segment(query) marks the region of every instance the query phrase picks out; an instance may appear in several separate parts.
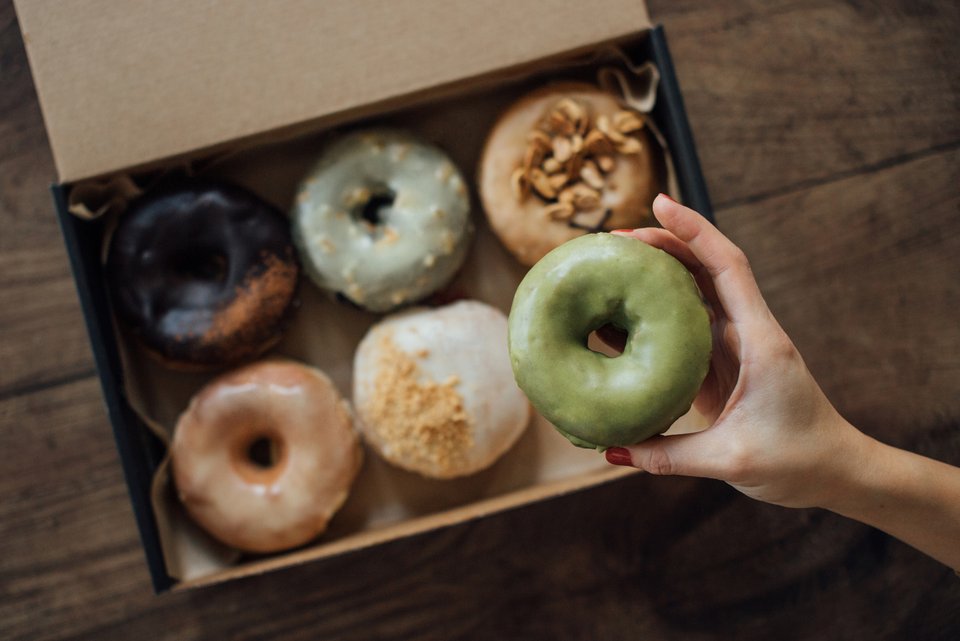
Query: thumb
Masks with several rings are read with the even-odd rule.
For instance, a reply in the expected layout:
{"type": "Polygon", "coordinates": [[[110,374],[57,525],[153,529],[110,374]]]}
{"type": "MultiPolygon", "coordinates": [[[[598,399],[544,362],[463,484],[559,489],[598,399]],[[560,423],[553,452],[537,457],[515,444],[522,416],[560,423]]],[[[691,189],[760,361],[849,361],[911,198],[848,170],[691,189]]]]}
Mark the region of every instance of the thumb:
{"type": "Polygon", "coordinates": [[[604,453],[608,462],[615,465],[631,466],[656,475],[673,475],[721,478],[722,472],[718,463],[721,459],[718,452],[713,452],[713,439],[709,429],[700,433],[669,436],[656,436],[633,446],[610,448],[604,453]]]}

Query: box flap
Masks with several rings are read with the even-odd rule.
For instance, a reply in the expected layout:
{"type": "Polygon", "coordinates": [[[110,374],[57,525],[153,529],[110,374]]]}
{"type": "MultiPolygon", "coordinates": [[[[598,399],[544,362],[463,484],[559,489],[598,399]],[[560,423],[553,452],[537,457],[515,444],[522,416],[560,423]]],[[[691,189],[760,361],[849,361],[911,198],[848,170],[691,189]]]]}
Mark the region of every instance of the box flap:
{"type": "Polygon", "coordinates": [[[182,0],[70,0],[16,0],[16,6],[60,178],[65,182],[136,166],[342,112],[356,106],[373,104],[629,35],[650,26],[645,4],[638,0],[594,0],[590,2],[491,0],[182,0]]]}

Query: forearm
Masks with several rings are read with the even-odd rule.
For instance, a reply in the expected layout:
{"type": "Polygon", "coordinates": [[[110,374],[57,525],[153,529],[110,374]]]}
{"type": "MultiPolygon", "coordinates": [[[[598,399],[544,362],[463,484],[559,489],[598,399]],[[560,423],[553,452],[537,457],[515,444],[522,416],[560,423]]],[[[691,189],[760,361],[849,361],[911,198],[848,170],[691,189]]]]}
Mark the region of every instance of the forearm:
{"type": "Polygon", "coordinates": [[[954,569],[960,569],[960,468],[886,445],[865,436],[858,445],[859,451],[855,457],[860,463],[842,490],[823,507],[845,516],[873,526],[903,541],[954,569]]]}

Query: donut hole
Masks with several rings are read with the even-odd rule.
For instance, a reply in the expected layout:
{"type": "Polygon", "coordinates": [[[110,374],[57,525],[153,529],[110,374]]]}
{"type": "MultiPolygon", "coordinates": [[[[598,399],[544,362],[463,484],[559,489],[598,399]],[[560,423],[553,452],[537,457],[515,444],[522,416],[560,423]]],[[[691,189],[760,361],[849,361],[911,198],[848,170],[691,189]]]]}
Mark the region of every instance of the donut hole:
{"type": "Polygon", "coordinates": [[[267,435],[263,435],[256,438],[248,445],[246,453],[247,462],[257,468],[266,470],[274,467],[279,463],[282,458],[282,445],[278,440],[267,435]]]}
{"type": "Polygon", "coordinates": [[[385,187],[374,190],[370,197],[356,210],[355,214],[358,219],[366,222],[374,227],[383,224],[385,217],[383,211],[393,205],[396,197],[396,193],[385,187]]]}
{"type": "Polygon", "coordinates": [[[174,256],[171,262],[171,272],[175,278],[185,281],[225,282],[228,274],[228,259],[222,252],[216,250],[203,248],[192,248],[180,252],[174,256]]]}
{"type": "Polygon", "coordinates": [[[627,331],[620,327],[612,323],[606,323],[589,333],[586,342],[587,349],[610,358],[615,358],[620,356],[623,352],[629,335],[627,331]]]}

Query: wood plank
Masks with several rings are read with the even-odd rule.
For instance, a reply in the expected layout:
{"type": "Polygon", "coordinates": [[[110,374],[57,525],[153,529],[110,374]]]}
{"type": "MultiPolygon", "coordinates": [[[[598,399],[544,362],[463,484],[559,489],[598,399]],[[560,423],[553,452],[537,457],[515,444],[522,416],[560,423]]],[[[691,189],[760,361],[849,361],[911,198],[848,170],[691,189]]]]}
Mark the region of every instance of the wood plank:
{"type": "Polygon", "coordinates": [[[836,175],[890,159],[960,142],[960,66],[960,40],[956,36],[960,15],[960,3],[937,3],[896,0],[880,2],[805,2],[754,0],[739,2],[701,2],[697,0],[651,0],[651,16],[665,25],[712,198],[718,206],[820,183],[836,175]]]}
{"type": "Polygon", "coordinates": [[[803,353],[812,372],[842,412],[865,429],[893,439],[899,432],[921,430],[938,421],[960,420],[960,334],[957,311],[960,294],[960,189],[958,183],[960,150],[954,150],[799,192],[725,210],[718,215],[718,223],[747,251],[760,284],[774,312],[803,353]]]}
{"type": "Polygon", "coordinates": [[[40,112],[12,6],[8,1],[0,4],[0,68],[3,90],[0,94],[0,198],[0,310],[0,382],[0,398],[55,381],[92,373],[92,361],[68,263],[48,188],[56,179],[40,112]]]}
{"type": "Polygon", "coordinates": [[[5,596],[0,601],[0,620],[7,631],[0,634],[4,638],[56,638],[64,624],[80,631],[88,618],[91,595],[98,594],[98,616],[122,616],[133,595],[140,595],[141,603],[150,603],[149,581],[111,432],[103,410],[97,383],[92,377],[77,383],[56,387],[40,393],[22,395],[0,402],[0,450],[5,454],[0,473],[0,490],[5,498],[0,504],[0,585],[5,596]]]}

